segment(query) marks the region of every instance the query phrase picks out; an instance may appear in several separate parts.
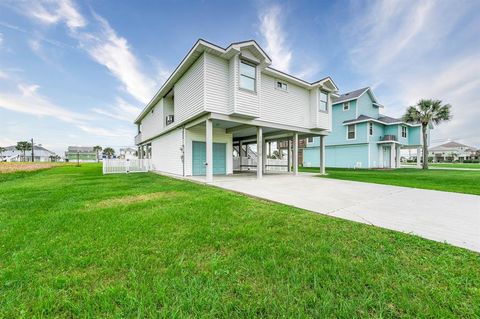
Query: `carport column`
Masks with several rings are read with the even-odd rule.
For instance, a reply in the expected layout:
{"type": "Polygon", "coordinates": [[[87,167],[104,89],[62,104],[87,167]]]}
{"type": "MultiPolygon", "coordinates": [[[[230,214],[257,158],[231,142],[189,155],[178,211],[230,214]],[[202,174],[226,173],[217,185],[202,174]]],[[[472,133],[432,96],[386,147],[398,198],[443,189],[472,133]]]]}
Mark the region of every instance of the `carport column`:
{"type": "Polygon", "coordinates": [[[396,168],[400,168],[401,164],[401,146],[399,145],[396,149],[396,168]]]}
{"type": "Polygon", "coordinates": [[[392,143],[390,149],[391,153],[390,151],[390,167],[388,168],[394,168],[395,166],[395,154],[396,148],[395,143],[392,143]]]}
{"type": "Polygon", "coordinates": [[[266,173],[266,166],[267,154],[267,150],[265,138],[263,138],[262,147],[262,169],[263,173],[266,173]]]}
{"type": "Polygon", "coordinates": [[[325,136],[321,134],[320,139],[320,165],[320,174],[325,174],[325,144],[324,140],[325,136]]]}
{"type": "Polygon", "coordinates": [[[206,123],[206,182],[209,183],[213,182],[213,129],[212,120],[207,118],[206,123]]]}
{"type": "Polygon", "coordinates": [[[262,166],[263,152],[263,134],[262,127],[257,127],[257,178],[262,178],[262,172],[263,164],[262,166]]]}
{"type": "Polygon", "coordinates": [[[298,175],[298,134],[299,133],[295,132],[293,138],[293,170],[295,175],[298,175]]]}
{"type": "Polygon", "coordinates": [[[422,149],[423,148],[419,147],[417,149],[417,154],[416,163],[417,167],[421,167],[421,159],[422,149]]]}
{"type": "Polygon", "coordinates": [[[287,141],[287,162],[288,166],[287,171],[290,172],[291,172],[291,151],[290,153],[291,147],[291,142],[289,138],[287,141]]]}

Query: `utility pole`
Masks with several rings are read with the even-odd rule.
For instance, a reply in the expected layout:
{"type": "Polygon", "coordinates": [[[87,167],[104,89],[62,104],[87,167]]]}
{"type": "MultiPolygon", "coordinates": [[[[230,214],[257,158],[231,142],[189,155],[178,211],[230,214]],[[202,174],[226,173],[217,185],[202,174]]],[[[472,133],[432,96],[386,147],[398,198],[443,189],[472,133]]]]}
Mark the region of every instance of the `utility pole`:
{"type": "Polygon", "coordinates": [[[32,137],[31,139],[31,150],[32,162],[34,162],[34,142],[32,137]]]}

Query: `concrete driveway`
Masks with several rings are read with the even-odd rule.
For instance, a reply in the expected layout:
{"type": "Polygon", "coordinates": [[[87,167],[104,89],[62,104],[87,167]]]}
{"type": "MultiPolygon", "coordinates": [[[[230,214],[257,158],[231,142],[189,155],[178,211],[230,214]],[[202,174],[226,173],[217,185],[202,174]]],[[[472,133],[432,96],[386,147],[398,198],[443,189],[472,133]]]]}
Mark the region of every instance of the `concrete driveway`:
{"type": "Polygon", "coordinates": [[[303,174],[296,176],[283,174],[277,175],[268,175],[259,181],[250,175],[215,177],[213,185],[223,188],[332,216],[413,234],[436,241],[449,243],[453,245],[480,252],[480,196],[410,188],[367,183],[329,179],[316,177],[312,174],[303,174]]]}

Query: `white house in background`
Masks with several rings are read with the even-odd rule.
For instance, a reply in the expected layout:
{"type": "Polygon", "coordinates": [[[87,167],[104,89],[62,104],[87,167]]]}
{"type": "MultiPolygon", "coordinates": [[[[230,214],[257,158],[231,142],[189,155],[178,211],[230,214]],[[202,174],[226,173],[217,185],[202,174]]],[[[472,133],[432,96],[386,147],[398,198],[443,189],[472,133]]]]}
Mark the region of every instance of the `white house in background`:
{"type": "Polygon", "coordinates": [[[126,159],[130,160],[133,159],[137,159],[137,149],[136,149],[132,147],[128,147],[124,148],[120,148],[119,151],[119,158],[122,159],[126,159]]]}
{"type": "MultiPolygon", "coordinates": [[[[138,134],[135,138],[135,143],[139,148],[139,156],[151,158],[151,165],[154,170],[183,176],[204,175],[207,182],[213,181],[213,174],[234,174],[234,156],[245,157],[248,151],[248,144],[256,144],[255,169],[259,178],[270,169],[266,164],[266,145],[272,142],[290,140],[293,146],[292,160],[294,172],[298,172],[298,139],[319,135],[321,142],[331,129],[331,95],[339,90],[329,76],[311,83],[282,72],[271,67],[272,60],[254,40],[230,44],[226,49],[203,40],[198,40],[168,79],[147,105],[135,121],[138,127],[138,134]]],[[[319,148],[324,162],[324,147],[319,148]]]]}
{"type": "Polygon", "coordinates": [[[433,157],[433,162],[458,161],[471,160],[476,159],[476,148],[452,141],[445,143],[429,149],[429,157],[433,157]]]}
{"type": "MultiPolygon", "coordinates": [[[[32,162],[32,151],[30,150],[25,152],[25,158],[23,158],[23,151],[16,150],[16,146],[7,146],[5,151],[2,152],[0,156],[0,161],[15,162],[21,161],[25,161],[32,162]]],[[[33,150],[34,156],[34,162],[52,162],[52,156],[55,156],[55,153],[45,148],[40,145],[35,145],[33,150]]]]}

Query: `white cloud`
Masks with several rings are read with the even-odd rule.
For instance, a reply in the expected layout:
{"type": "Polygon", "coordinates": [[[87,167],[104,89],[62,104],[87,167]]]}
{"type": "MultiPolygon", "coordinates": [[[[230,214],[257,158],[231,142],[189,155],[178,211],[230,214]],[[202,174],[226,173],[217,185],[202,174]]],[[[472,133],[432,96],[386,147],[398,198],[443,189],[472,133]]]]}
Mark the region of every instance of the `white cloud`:
{"type": "Polygon", "coordinates": [[[290,72],[290,65],[292,57],[292,52],[286,43],[285,38],[285,31],[282,24],[282,8],[277,5],[273,5],[264,9],[260,15],[260,32],[266,43],[265,49],[271,58],[273,66],[285,72],[290,72]]]}
{"type": "Polygon", "coordinates": [[[96,136],[111,137],[115,137],[128,138],[133,139],[131,131],[125,130],[114,129],[114,130],[95,126],[85,125],[78,125],[79,128],[85,132],[96,136]]]}
{"type": "Polygon", "coordinates": [[[125,121],[132,123],[135,118],[140,114],[141,110],[139,107],[136,107],[128,103],[124,100],[120,98],[117,98],[115,106],[104,109],[97,108],[91,109],[96,113],[120,120],[125,121]]]}
{"type": "Polygon", "coordinates": [[[0,47],[2,47],[4,40],[3,34],[1,32],[0,34],[0,47]]]}
{"type": "Polygon", "coordinates": [[[54,1],[50,0],[45,0],[41,1],[35,1],[24,4],[25,13],[45,24],[56,24],[63,21],[71,30],[78,28],[84,27],[88,24],[85,19],[78,11],[74,3],[69,0],[58,0],[54,1]]]}
{"type": "MultiPolygon", "coordinates": [[[[79,11],[73,1],[68,0],[54,1],[48,0],[25,4],[24,9],[25,14],[44,24],[51,25],[60,23],[64,23],[69,29],[70,36],[77,40],[79,45],[94,61],[107,68],[113,76],[121,82],[125,91],[139,101],[146,104],[152,96],[157,85],[156,81],[141,70],[141,64],[133,52],[127,40],[123,37],[118,35],[105,19],[97,14],[93,13],[94,19],[88,23],[90,30],[87,30],[87,20],[79,11]]],[[[37,54],[41,53],[41,48],[38,40],[31,40],[30,46],[37,54]]],[[[165,69],[161,69],[161,78],[168,71],[165,69]]],[[[41,56],[45,61],[45,56],[41,56]]]]}
{"type": "Polygon", "coordinates": [[[147,103],[153,95],[156,83],[140,70],[140,64],[135,56],[132,52],[127,40],[117,34],[110,26],[106,20],[101,17],[96,15],[96,21],[99,23],[100,31],[96,33],[76,33],[74,36],[78,39],[81,46],[96,62],[104,66],[118,79],[122,82],[126,91],[132,96],[143,103],[147,103]]]}

